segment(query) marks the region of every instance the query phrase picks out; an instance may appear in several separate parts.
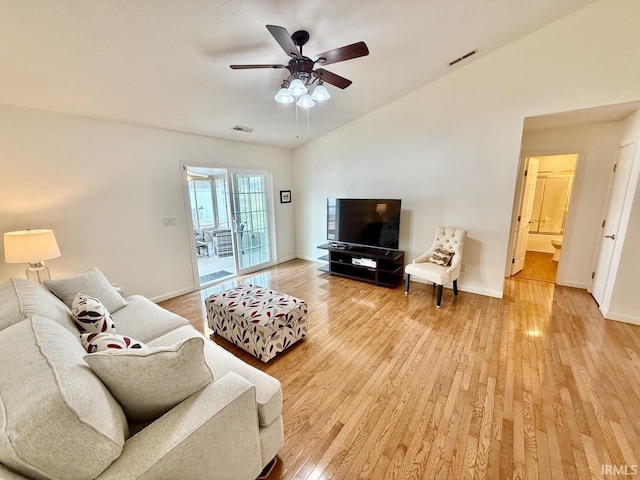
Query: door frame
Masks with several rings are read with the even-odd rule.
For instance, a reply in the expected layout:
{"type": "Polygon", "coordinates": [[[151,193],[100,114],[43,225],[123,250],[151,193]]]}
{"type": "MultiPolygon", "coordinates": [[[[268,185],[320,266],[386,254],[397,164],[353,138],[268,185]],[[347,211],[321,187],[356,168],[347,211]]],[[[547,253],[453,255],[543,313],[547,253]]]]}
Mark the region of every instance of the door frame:
{"type": "MultiPolygon", "coordinates": [[[[270,265],[275,265],[278,263],[277,252],[277,248],[275,236],[275,208],[273,184],[273,170],[256,167],[241,168],[220,163],[207,162],[209,163],[186,161],[179,161],[180,178],[183,194],[183,201],[186,219],[186,236],[191,258],[192,270],[193,289],[197,290],[201,289],[197,262],[197,252],[193,236],[194,227],[191,210],[187,170],[189,167],[196,168],[225,169],[227,172],[227,179],[229,179],[229,170],[247,170],[255,172],[268,172],[267,176],[269,192],[267,199],[271,212],[269,220],[270,226],[270,238],[271,242],[272,256],[270,265]]],[[[235,234],[232,234],[232,240],[234,247],[234,251],[236,266],[238,261],[235,243],[235,234]]],[[[236,278],[241,274],[236,271],[236,276],[226,278],[236,278]]],[[[231,205],[232,200],[229,196],[229,204],[231,205]]],[[[230,196],[231,189],[229,188],[228,192],[230,196]]],[[[266,267],[262,266],[261,269],[266,267]]]]}
{"type": "MultiPolygon", "coordinates": [[[[581,191],[583,180],[583,176],[580,159],[584,157],[584,149],[579,147],[571,148],[563,147],[565,148],[551,148],[536,150],[521,151],[517,175],[515,179],[514,199],[513,204],[507,257],[505,263],[505,278],[510,277],[512,259],[515,252],[517,239],[518,217],[522,206],[524,191],[524,172],[526,165],[526,159],[529,157],[541,157],[559,155],[569,155],[573,154],[577,155],[574,173],[573,185],[569,202],[569,210],[566,217],[564,238],[562,247],[565,252],[572,248],[570,236],[567,243],[567,232],[571,231],[575,222],[576,212],[576,206],[575,201],[576,195],[576,191],[581,191]]],[[[566,262],[563,262],[563,256],[561,256],[558,265],[555,284],[561,285],[574,286],[565,283],[565,278],[566,262]]]]}
{"type": "MultiPolygon", "coordinates": [[[[622,148],[633,145],[633,149],[630,160],[629,173],[624,189],[624,193],[619,213],[620,217],[615,240],[611,254],[611,259],[606,274],[601,302],[598,306],[600,311],[605,318],[610,318],[609,313],[614,284],[611,280],[612,276],[616,278],[629,221],[634,195],[631,190],[635,191],[636,186],[638,179],[636,167],[636,163],[639,151],[638,147],[640,140],[632,140],[624,141],[619,144],[615,160],[612,165],[616,164],[619,160],[619,153],[622,148]]],[[[609,188],[607,194],[607,200],[602,213],[602,218],[606,220],[614,184],[615,177],[615,173],[612,168],[609,181],[609,188]]],[[[601,245],[604,240],[605,230],[600,228],[601,233],[594,257],[593,271],[595,272],[600,259],[601,245]]],[[[595,276],[591,282],[588,291],[591,292],[595,283],[595,276]]],[[[598,302],[594,296],[594,301],[598,302]]]]}

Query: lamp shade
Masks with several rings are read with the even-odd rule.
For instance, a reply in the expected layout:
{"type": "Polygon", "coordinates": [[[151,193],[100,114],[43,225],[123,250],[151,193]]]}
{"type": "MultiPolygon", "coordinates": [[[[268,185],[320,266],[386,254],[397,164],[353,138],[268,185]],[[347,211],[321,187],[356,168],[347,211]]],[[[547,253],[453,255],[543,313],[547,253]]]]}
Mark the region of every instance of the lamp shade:
{"type": "Polygon", "coordinates": [[[314,106],[316,102],[314,102],[309,94],[305,94],[300,97],[300,98],[297,103],[298,106],[305,108],[309,108],[314,106]]]}
{"type": "Polygon", "coordinates": [[[45,229],[38,230],[29,230],[9,232],[4,234],[4,251],[6,263],[34,263],[54,258],[60,257],[61,255],[53,230],[45,229]]]}
{"type": "Polygon", "coordinates": [[[278,92],[274,98],[278,103],[281,103],[286,104],[294,102],[294,97],[290,94],[286,88],[281,88],[278,92]]]}
{"type": "Polygon", "coordinates": [[[329,99],[331,96],[324,85],[317,85],[314,90],[311,96],[312,100],[320,100],[320,101],[329,99]]]}
{"type": "Polygon", "coordinates": [[[292,81],[291,82],[288,88],[288,91],[291,95],[296,96],[307,94],[308,90],[307,88],[304,84],[300,79],[297,78],[292,81]]]}
{"type": "Polygon", "coordinates": [[[383,203],[380,203],[376,204],[376,213],[380,214],[381,215],[387,212],[387,204],[383,203]]]}

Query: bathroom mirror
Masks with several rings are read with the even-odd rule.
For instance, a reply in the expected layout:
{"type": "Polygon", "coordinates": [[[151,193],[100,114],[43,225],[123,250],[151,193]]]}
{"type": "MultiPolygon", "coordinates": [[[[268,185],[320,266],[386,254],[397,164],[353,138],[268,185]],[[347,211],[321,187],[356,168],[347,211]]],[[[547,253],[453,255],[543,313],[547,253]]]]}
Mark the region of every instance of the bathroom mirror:
{"type": "Polygon", "coordinates": [[[572,172],[540,172],[537,178],[530,229],[530,233],[547,234],[564,234],[566,218],[566,214],[568,210],[574,176],[572,172]]]}

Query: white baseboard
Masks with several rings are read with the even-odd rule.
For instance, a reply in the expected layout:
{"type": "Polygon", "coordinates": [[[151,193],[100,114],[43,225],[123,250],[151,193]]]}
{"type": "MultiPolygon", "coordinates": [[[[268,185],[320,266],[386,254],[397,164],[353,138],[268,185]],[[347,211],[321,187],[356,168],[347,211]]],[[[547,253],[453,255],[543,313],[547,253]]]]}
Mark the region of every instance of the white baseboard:
{"type": "Polygon", "coordinates": [[[499,291],[484,289],[478,289],[478,288],[461,285],[458,285],[458,290],[466,292],[495,298],[502,299],[503,297],[503,292],[499,291]]]}
{"type": "Polygon", "coordinates": [[[324,263],[323,261],[318,259],[318,258],[306,256],[307,255],[298,254],[297,253],[296,258],[305,260],[310,261],[316,263],[324,263]]]}
{"type": "Polygon", "coordinates": [[[156,297],[151,298],[149,299],[155,303],[158,303],[184,294],[193,292],[197,290],[192,287],[188,287],[180,290],[169,293],[156,297]]]}
{"type": "Polygon", "coordinates": [[[640,325],[640,316],[629,315],[625,314],[621,314],[609,311],[604,315],[605,319],[610,320],[622,322],[636,325],[640,325]]]}
{"type": "Polygon", "coordinates": [[[557,285],[588,290],[589,285],[585,283],[579,282],[568,281],[565,281],[561,282],[557,282],[557,285]]]}
{"type": "Polygon", "coordinates": [[[278,259],[278,264],[284,263],[295,259],[300,257],[296,256],[298,255],[292,255],[278,259]]]}
{"type": "MultiPolygon", "coordinates": [[[[481,289],[466,285],[461,285],[459,282],[458,286],[458,290],[464,292],[497,298],[503,298],[503,292],[490,290],[486,289],[481,289]]],[[[427,284],[431,285],[433,283],[428,281],[411,277],[411,282],[427,284]]],[[[444,285],[444,288],[451,289],[453,288],[452,284],[444,285]]]]}

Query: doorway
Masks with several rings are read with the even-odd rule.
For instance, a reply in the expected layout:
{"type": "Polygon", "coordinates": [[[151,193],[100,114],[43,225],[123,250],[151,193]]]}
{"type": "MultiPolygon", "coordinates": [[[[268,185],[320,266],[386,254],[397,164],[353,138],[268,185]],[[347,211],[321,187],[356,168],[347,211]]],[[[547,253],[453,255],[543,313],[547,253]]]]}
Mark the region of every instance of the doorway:
{"type": "Polygon", "coordinates": [[[193,236],[192,251],[196,283],[200,287],[274,265],[273,210],[271,195],[271,172],[258,170],[245,170],[207,167],[185,166],[186,178],[190,216],[189,234],[193,236]]]}
{"type": "Polygon", "coordinates": [[[229,203],[229,191],[226,169],[187,167],[187,179],[198,280],[199,285],[203,286],[219,280],[229,278],[236,275],[234,255],[232,244],[232,227],[229,203]]]}
{"type": "Polygon", "coordinates": [[[525,173],[522,183],[522,200],[518,220],[517,234],[511,272],[513,277],[556,283],[558,266],[561,261],[566,225],[570,206],[578,154],[551,155],[530,157],[525,158],[525,173]]]}

